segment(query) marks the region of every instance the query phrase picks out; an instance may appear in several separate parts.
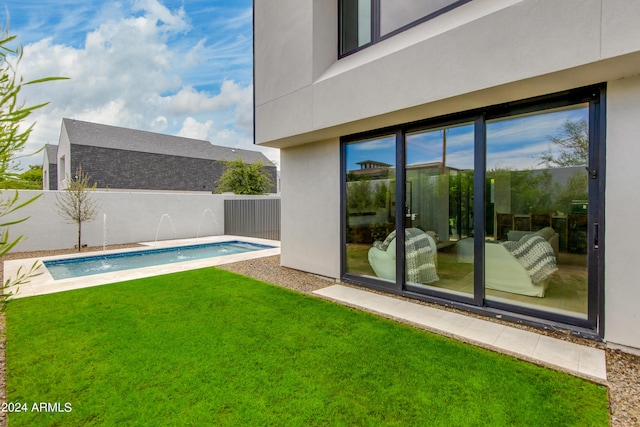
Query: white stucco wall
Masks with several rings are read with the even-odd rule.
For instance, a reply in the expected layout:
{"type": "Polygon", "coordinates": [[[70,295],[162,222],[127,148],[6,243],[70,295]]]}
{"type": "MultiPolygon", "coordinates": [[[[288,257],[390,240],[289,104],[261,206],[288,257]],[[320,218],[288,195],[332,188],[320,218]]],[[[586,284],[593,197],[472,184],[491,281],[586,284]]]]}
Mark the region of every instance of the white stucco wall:
{"type": "Polygon", "coordinates": [[[57,168],[58,166],[57,175],[57,188],[62,189],[66,187],[66,180],[68,176],[71,176],[71,147],[69,138],[63,120],[61,127],[61,129],[57,152],[57,168]]]}
{"type": "Polygon", "coordinates": [[[269,37],[269,42],[261,44],[261,48],[255,50],[255,62],[260,65],[260,72],[255,74],[255,85],[261,87],[261,91],[256,91],[256,103],[260,104],[278,97],[285,93],[294,93],[302,88],[310,85],[312,81],[312,31],[312,12],[313,0],[279,0],[277,7],[270,1],[254,1],[254,15],[260,18],[255,21],[254,30],[256,42],[260,43],[260,34],[268,34],[279,33],[282,37],[269,37]],[[287,72],[283,73],[284,68],[287,72]]]}
{"type": "Polygon", "coordinates": [[[339,140],[329,140],[281,151],[281,162],[288,167],[282,170],[281,179],[282,186],[281,191],[282,200],[281,211],[281,265],[333,278],[340,278],[340,157],[339,140]]]}
{"type": "Polygon", "coordinates": [[[278,6],[277,14],[266,0],[256,0],[255,57],[256,79],[256,141],[260,144],[283,147],[336,137],[352,133],[554,92],[617,79],[634,74],[640,60],[640,39],[636,23],[640,21],[640,2],[622,0],[474,0],[436,18],[342,59],[337,60],[337,12],[334,1],[324,0],[287,1],[278,6]]]}
{"type": "Polygon", "coordinates": [[[287,0],[274,13],[268,0],[255,0],[256,143],[281,148],[283,186],[282,260],[287,266],[334,277],[339,273],[339,138],[345,135],[547,94],[607,82],[607,139],[606,178],[605,339],[610,343],[640,349],[640,284],[634,267],[637,214],[640,210],[640,198],[634,186],[639,180],[640,141],[640,47],[640,0],[476,0],[345,58],[337,60],[338,15],[335,0],[287,0]]]}
{"type": "Polygon", "coordinates": [[[56,160],[54,159],[49,159],[46,148],[43,152],[42,175],[42,189],[44,190],[48,190],[50,185],[49,181],[50,173],[50,160],[56,160]]]}
{"type": "Polygon", "coordinates": [[[605,239],[606,243],[605,266],[605,338],[608,342],[640,349],[640,272],[637,267],[640,250],[636,242],[636,236],[640,236],[640,222],[638,218],[640,211],[640,193],[637,186],[640,181],[640,84],[640,75],[630,78],[609,82],[607,97],[607,144],[606,167],[606,218],[605,239]]]}
{"type": "MultiPolygon", "coordinates": [[[[99,212],[95,220],[83,224],[82,243],[91,246],[102,246],[104,241],[104,217],[106,213],[106,244],[116,244],[154,241],[157,235],[159,240],[224,234],[224,200],[269,197],[273,196],[251,196],[217,195],[202,193],[179,193],[96,191],[93,195],[98,202],[99,212]],[[170,220],[162,218],[164,214],[170,215],[170,220]]],[[[55,211],[56,191],[24,191],[20,190],[20,200],[25,201],[39,194],[43,195],[37,200],[3,219],[14,220],[29,217],[27,221],[9,227],[11,240],[21,235],[26,238],[14,248],[13,252],[73,248],[77,243],[77,226],[69,223],[55,211]]],[[[10,190],[3,190],[2,198],[12,197],[14,193],[10,190]]]]}

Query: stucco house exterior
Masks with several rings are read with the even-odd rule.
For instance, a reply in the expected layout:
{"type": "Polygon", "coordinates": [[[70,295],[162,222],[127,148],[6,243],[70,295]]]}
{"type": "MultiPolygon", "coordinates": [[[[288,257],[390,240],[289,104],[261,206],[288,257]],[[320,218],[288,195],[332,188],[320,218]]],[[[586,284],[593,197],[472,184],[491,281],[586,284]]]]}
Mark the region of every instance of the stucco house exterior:
{"type": "Polygon", "coordinates": [[[43,190],[58,190],[57,171],[57,145],[47,144],[45,146],[43,157],[43,190]]]}
{"type": "Polygon", "coordinates": [[[282,230],[281,263],[285,266],[413,298],[437,302],[473,312],[542,327],[559,328],[634,352],[640,352],[640,289],[635,259],[638,255],[640,196],[634,186],[640,179],[640,119],[640,2],[623,0],[452,0],[425,2],[389,0],[281,0],[275,8],[271,1],[254,1],[255,144],[281,149],[282,230]],[[367,174],[363,165],[377,166],[376,174],[367,174]]]}
{"type": "MultiPolygon", "coordinates": [[[[246,164],[261,161],[275,185],[277,177],[276,168],[261,152],[214,145],[207,141],[173,136],[64,118],[62,122],[58,146],[46,146],[43,169],[43,189],[65,189],[64,180],[81,166],[98,188],[108,188],[112,190],[196,191],[214,192],[216,184],[224,169],[224,162],[241,158],[246,164]]],[[[273,192],[277,192],[274,184],[273,192]]]]}

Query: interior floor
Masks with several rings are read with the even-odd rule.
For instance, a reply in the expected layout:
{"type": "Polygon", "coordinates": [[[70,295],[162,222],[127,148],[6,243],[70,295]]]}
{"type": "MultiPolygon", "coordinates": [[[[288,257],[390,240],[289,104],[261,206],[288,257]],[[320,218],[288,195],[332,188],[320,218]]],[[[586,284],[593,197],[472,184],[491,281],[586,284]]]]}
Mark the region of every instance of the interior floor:
{"type": "MultiPolygon", "coordinates": [[[[557,257],[558,270],[547,279],[548,285],[544,297],[534,297],[488,289],[484,292],[486,299],[551,311],[579,317],[587,317],[587,280],[586,255],[560,253],[557,257]]],[[[474,272],[472,263],[459,263],[455,247],[450,247],[438,252],[436,266],[439,280],[431,283],[422,285],[425,289],[434,288],[455,293],[473,295],[474,272]]],[[[371,246],[362,244],[348,244],[347,249],[347,272],[354,274],[368,276],[376,276],[368,261],[368,252],[371,246]]]]}

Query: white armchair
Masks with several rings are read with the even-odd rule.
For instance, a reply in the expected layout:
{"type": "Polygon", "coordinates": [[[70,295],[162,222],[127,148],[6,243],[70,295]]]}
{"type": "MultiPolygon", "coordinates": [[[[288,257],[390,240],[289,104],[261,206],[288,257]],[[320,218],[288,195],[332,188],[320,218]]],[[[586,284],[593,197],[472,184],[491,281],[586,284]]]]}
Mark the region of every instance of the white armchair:
{"type": "Polygon", "coordinates": [[[389,280],[395,281],[396,263],[396,240],[394,238],[385,251],[373,246],[368,253],[368,259],[372,268],[378,277],[389,280]]]}
{"type": "MultiPolygon", "coordinates": [[[[407,256],[407,281],[412,281],[422,283],[427,283],[439,280],[436,272],[435,263],[437,255],[437,246],[435,241],[431,236],[418,229],[412,228],[406,230],[405,252],[407,256]],[[419,246],[422,240],[424,247],[419,246]]],[[[375,244],[368,252],[368,259],[371,266],[377,276],[384,279],[395,281],[396,271],[396,246],[395,231],[386,238],[385,242],[375,244]]]]}

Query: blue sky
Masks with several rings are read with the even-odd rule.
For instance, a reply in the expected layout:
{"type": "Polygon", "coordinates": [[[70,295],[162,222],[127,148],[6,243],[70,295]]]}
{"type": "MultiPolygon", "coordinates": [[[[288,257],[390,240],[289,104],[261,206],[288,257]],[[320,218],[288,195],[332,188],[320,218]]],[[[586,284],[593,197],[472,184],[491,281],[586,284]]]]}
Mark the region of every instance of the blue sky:
{"type": "MultiPolygon", "coordinates": [[[[72,79],[24,88],[23,95],[27,105],[50,101],[47,107],[34,113],[30,118],[36,123],[27,151],[37,149],[46,143],[58,143],[62,117],[208,140],[214,144],[264,151],[269,159],[279,161],[278,150],[253,146],[252,63],[252,2],[248,0],[125,0],[110,2],[91,0],[41,0],[37,2],[12,0],[3,2],[10,19],[10,33],[16,35],[24,47],[24,55],[18,70],[25,80],[51,76],[66,76],[72,79]]],[[[21,160],[23,164],[40,164],[42,155],[21,160]]]]}
{"type": "MultiPolygon", "coordinates": [[[[554,149],[549,137],[558,135],[566,121],[588,120],[588,108],[584,105],[577,108],[565,109],[487,122],[487,169],[506,168],[521,170],[543,168],[539,160],[543,152],[554,149]]],[[[447,129],[447,142],[446,165],[458,169],[473,169],[474,153],[474,131],[473,124],[469,124],[447,129]]],[[[395,136],[359,143],[347,145],[347,170],[360,169],[357,163],[366,160],[373,160],[395,165],[395,136]]],[[[407,164],[438,162],[442,162],[442,130],[431,131],[411,134],[407,135],[407,164]]]]}

